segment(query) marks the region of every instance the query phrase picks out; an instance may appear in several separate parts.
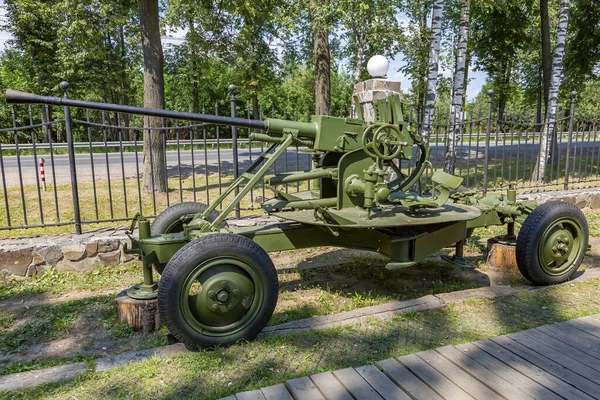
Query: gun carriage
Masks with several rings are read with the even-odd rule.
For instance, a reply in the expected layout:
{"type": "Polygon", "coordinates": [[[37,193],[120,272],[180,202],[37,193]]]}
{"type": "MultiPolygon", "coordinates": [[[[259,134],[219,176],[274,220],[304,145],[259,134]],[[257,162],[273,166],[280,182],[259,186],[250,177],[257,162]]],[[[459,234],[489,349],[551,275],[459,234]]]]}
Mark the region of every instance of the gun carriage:
{"type": "Polygon", "coordinates": [[[410,191],[419,183],[429,163],[430,148],[426,142],[404,122],[402,98],[396,94],[375,102],[375,122],[363,121],[360,110],[356,119],[313,114],[308,123],[267,118],[263,121],[90,102],[6,90],[8,103],[38,103],[79,107],[179,119],[249,128],[259,131],[251,134],[250,139],[271,144],[211,205],[196,203],[178,203],[164,210],[152,223],[141,215],[137,219],[139,235],[127,252],[138,254],[143,264],[144,282],[127,291],[131,297],[145,299],[158,297],[161,318],[177,339],[190,346],[213,346],[254,338],[267,323],[276,305],[278,294],[277,274],[268,252],[320,246],[336,246],[377,252],[390,258],[385,268],[392,269],[411,267],[439,249],[456,244],[456,256],[448,260],[460,265],[464,241],[476,228],[494,225],[508,225],[509,235],[514,235],[514,223],[522,225],[515,244],[518,267],[525,278],[538,285],[562,282],[570,278],[582,262],[588,243],[588,224],[579,209],[568,203],[546,203],[538,207],[533,202],[516,200],[516,191],[511,187],[506,192],[485,195],[461,190],[462,178],[437,170],[431,177],[431,193],[427,196],[410,191]],[[274,190],[274,198],[262,204],[263,211],[286,221],[262,226],[242,227],[228,226],[226,219],[252,188],[263,182],[274,190]],[[274,163],[291,146],[305,147],[312,156],[313,169],[269,175],[274,163]],[[291,194],[276,188],[280,185],[311,181],[311,189],[291,194]],[[413,160],[414,168],[405,174],[396,160],[413,160]],[[153,280],[153,267],[161,277],[158,283],[153,280]],[[397,178],[387,180],[390,168],[397,178]]]}

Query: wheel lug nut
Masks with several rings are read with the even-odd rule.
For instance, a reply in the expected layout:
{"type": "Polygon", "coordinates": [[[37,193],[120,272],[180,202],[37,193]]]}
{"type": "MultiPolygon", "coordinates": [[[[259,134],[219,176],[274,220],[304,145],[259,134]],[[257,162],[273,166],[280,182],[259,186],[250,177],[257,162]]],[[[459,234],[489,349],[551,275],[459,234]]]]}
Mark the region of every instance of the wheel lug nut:
{"type": "Polygon", "coordinates": [[[227,306],[227,307],[230,311],[233,307],[233,303],[228,303],[227,306]]]}
{"type": "Polygon", "coordinates": [[[213,311],[218,312],[219,308],[217,304],[213,304],[211,308],[213,311]]]}
{"type": "Polygon", "coordinates": [[[215,292],[211,290],[211,291],[208,292],[208,296],[212,299],[216,298],[215,297],[215,292]]]}
{"type": "Polygon", "coordinates": [[[233,295],[236,296],[239,294],[239,290],[238,289],[234,289],[232,292],[233,295]]]}
{"type": "Polygon", "coordinates": [[[222,288],[223,286],[223,288],[227,287],[227,283],[226,281],[222,281],[220,284],[222,288]]]}
{"type": "Polygon", "coordinates": [[[230,294],[225,290],[222,290],[218,292],[217,297],[217,301],[224,303],[228,302],[230,298],[230,294]]]}

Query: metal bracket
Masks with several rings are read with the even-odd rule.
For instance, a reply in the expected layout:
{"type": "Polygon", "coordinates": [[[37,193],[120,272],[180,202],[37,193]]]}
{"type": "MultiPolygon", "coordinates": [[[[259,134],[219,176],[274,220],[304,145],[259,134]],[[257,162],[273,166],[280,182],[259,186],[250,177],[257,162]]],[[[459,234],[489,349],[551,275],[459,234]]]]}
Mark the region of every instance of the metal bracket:
{"type": "Polygon", "coordinates": [[[467,260],[463,257],[451,256],[445,255],[440,256],[443,260],[452,264],[459,267],[469,269],[475,269],[476,265],[473,263],[467,260]]]}

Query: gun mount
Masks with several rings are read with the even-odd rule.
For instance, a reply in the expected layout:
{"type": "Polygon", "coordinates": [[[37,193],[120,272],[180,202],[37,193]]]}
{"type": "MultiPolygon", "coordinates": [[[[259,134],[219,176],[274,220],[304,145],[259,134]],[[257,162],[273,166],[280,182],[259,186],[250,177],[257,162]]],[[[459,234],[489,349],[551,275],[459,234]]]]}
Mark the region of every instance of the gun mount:
{"type": "Polygon", "coordinates": [[[485,196],[461,190],[462,178],[437,170],[431,175],[432,189],[429,196],[411,191],[420,181],[429,163],[430,149],[426,142],[404,122],[402,98],[397,93],[374,102],[375,121],[313,114],[308,123],[267,118],[263,121],[81,101],[56,97],[46,97],[7,89],[6,98],[8,103],[37,103],[71,106],[250,128],[259,131],[251,134],[250,139],[272,144],[210,205],[198,203],[179,203],[164,210],[152,223],[142,216],[135,216],[131,229],[138,223],[139,235],[128,252],[139,255],[143,263],[144,282],[127,291],[134,298],[158,298],[161,317],[176,338],[190,346],[210,346],[233,343],[241,339],[252,339],[266,325],[274,310],[278,295],[277,274],[267,252],[322,246],[335,246],[374,251],[389,257],[388,269],[406,268],[424,260],[428,255],[445,247],[456,245],[456,256],[448,261],[462,265],[462,245],[475,228],[493,225],[508,225],[509,236],[514,235],[515,222],[522,226],[516,242],[517,265],[525,278],[535,284],[547,284],[565,281],[573,275],[582,261],[588,242],[587,222],[581,211],[567,203],[546,203],[538,208],[533,202],[517,202],[515,190],[485,196]],[[272,188],[275,197],[262,205],[264,212],[287,221],[259,227],[228,227],[226,219],[251,189],[262,182],[272,188]],[[313,169],[270,175],[271,168],[290,146],[304,146],[313,157],[313,169]],[[290,193],[277,189],[280,184],[311,181],[311,189],[290,193]],[[414,166],[409,170],[401,167],[400,160],[413,160],[414,166]],[[153,268],[162,275],[158,285],[153,279],[153,268]],[[389,170],[398,176],[389,181],[389,170]]]}

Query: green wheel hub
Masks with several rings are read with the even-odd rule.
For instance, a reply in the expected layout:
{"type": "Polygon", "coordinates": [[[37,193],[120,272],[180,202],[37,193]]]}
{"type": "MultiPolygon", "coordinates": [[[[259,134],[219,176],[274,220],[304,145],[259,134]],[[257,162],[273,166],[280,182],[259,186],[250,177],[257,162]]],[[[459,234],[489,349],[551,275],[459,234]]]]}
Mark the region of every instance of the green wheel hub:
{"type": "Polygon", "coordinates": [[[564,217],[556,220],[546,228],[541,237],[538,249],[538,253],[542,269],[549,275],[560,275],[575,265],[583,251],[585,253],[583,233],[581,226],[573,219],[568,217],[564,217]]]}
{"type": "Polygon", "coordinates": [[[234,334],[247,326],[256,316],[261,308],[263,295],[265,289],[264,284],[253,268],[243,260],[233,257],[217,257],[205,261],[194,268],[185,281],[179,294],[183,315],[187,323],[197,331],[208,336],[222,336],[234,334]]]}

